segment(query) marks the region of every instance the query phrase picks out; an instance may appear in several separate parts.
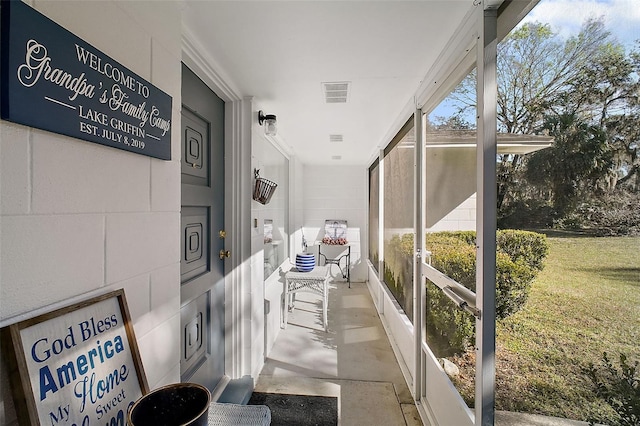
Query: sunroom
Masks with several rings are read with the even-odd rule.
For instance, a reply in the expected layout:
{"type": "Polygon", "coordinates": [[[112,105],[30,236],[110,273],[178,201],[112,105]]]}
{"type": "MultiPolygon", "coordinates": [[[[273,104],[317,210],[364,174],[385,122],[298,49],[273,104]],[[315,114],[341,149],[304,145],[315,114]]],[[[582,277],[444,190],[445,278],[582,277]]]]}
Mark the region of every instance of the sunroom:
{"type": "MultiPolygon", "coordinates": [[[[124,289],[150,389],[178,381],[200,381],[218,396],[231,384],[256,381],[281,331],[283,277],[302,250],[341,259],[347,246],[349,256],[333,279],[366,284],[424,424],[494,424],[496,154],[524,153],[549,146],[549,138],[501,138],[496,131],[496,45],[538,2],[497,0],[333,2],[212,1],[148,2],[95,1],[32,1],[24,2],[101,53],[172,97],[169,160],[84,141],[7,115],[4,91],[1,151],[1,324],[2,328],[115,289],[124,289]],[[451,309],[463,308],[476,319],[476,402],[473,410],[463,401],[428,344],[425,322],[426,279],[451,298],[451,309]],[[440,230],[477,231],[477,292],[466,291],[429,264],[429,245],[423,234],[440,230]],[[472,77],[476,108],[467,115],[472,125],[464,130],[434,126],[452,111],[445,101],[459,83],[472,77]],[[346,223],[346,247],[323,247],[326,222],[346,223]],[[393,238],[410,234],[413,242],[407,259],[391,258],[393,238]],[[256,201],[255,191],[261,178],[277,186],[266,202],[256,201]]],[[[2,424],[25,422],[15,410],[4,356],[2,364],[2,424]]],[[[12,73],[5,70],[4,46],[10,46],[3,2],[3,85],[12,73]]]]}

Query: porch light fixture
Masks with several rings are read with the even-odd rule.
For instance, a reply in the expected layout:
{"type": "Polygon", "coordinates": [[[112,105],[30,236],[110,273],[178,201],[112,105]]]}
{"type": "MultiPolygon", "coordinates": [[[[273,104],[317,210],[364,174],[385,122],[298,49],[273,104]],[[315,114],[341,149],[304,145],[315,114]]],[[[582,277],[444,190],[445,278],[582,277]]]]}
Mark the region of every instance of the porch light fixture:
{"type": "Polygon", "coordinates": [[[277,128],[276,115],[270,114],[265,115],[261,109],[258,114],[258,120],[260,125],[265,124],[265,135],[270,136],[275,136],[277,133],[277,128]]]}

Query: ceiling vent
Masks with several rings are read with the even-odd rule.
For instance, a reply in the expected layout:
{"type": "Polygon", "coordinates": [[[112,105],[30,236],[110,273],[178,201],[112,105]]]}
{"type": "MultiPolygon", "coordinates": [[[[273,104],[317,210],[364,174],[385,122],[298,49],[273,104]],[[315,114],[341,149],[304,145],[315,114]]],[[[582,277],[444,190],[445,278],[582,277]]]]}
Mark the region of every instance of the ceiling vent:
{"type": "Polygon", "coordinates": [[[350,82],[326,82],[322,83],[324,96],[326,103],[346,103],[348,99],[349,88],[350,82]]]}
{"type": "Polygon", "coordinates": [[[333,160],[341,160],[342,158],[343,157],[339,155],[335,155],[330,158],[333,160]]]}
{"type": "Polygon", "coordinates": [[[344,142],[343,141],[343,135],[339,134],[330,134],[329,137],[329,142],[334,143],[344,142]]]}

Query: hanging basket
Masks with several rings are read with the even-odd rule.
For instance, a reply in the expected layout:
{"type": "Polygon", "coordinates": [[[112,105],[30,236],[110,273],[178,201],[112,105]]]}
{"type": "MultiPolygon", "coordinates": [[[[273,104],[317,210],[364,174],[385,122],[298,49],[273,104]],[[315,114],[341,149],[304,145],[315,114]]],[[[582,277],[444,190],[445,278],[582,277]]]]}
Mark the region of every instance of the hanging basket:
{"type": "Polygon", "coordinates": [[[253,200],[257,201],[264,205],[266,205],[271,200],[272,196],[275,191],[277,184],[276,183],[266,179],[259,176],[259,170],[255,170],[255,185],[253,195],[253,200]]]}

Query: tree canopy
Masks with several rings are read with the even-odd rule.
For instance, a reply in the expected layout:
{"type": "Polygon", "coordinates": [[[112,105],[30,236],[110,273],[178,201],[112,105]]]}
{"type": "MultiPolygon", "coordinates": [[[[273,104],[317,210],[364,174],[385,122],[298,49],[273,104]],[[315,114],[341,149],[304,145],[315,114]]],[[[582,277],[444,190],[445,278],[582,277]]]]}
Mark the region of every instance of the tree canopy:
{"type": "MultiPolygon", "coordinates": [[[[499,216],[504,217],[512,213],[515,206],[549,203],[558,217],[569,214],[581,203],[594,197],[602,197],[622,191],[637,197],[640,186],[640,56],[637,46],[629,52],[608,32],[602,18],[585,20],[578,34],[563,40],[548,24],[529,22],[515,29],[498,44],[497,81],[498,132],[531,135],[546,134],[554,137],[553,147],[527,155],[511,154],[499,155],[497,160],[498,204],[499,216]]],[[[476,74],[474,70],[458,87],[451,96],[457,106],[457,115],[462,118],[468,109],[476,107],[475,88],[476,74]]],[[[465,121],[458,118],[449,120],[449,124],[465,121]]]]}

